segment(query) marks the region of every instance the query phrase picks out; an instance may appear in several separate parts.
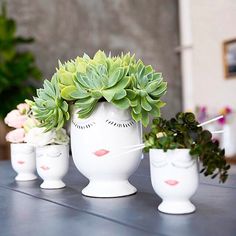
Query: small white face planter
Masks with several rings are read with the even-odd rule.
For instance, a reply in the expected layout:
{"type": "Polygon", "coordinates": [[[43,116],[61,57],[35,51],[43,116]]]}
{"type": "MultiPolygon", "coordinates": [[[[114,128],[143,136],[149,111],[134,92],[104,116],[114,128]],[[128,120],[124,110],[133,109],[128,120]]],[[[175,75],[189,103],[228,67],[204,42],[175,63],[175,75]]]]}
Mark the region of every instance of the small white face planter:
{"type": "Polygon", "coordinates": [[[129,195],[133,194],[138,190],[128,182],[128,179],[133,172],[138,168],[141,160],[141,150],[137,150],[132,152],[127,153],[127,146],[138,144],[142,142],[141,124],[133,121],[128,110],[121,110],[116,108],[111,104],[106,102],[98,103],[95,110],[89,118],[85,119],[79,119],[76,110],[72,117],[71,132],[71,142],[73,158],[76,166],[81,173],[91,181],[88,186],[81,191],[83,195],[94,197],[116,197],[129,195]]]}
{"type": "Polygon", "coordinates": [[[39,175],[44,181],[40,186],[41,188],[48,189],[55,189],[62,188],[66,186],[62,179],[64,177],[68,170],[69,162],[69,150],[68,145],[46,145],[48,146],[38,147],[36,149],[36,161],[37,171],[39,175]]]}
{"type": "Polygon", "coordinates": [[[195,206],[191,203],[189,199],[195,192],[198,186],[199,178],[198,167],[197,160],[193,159],[189,154],[189,149],[181,149],[169,150],[165,152],[159,149],[150,149],[150,163],[151,177],[152,185],[155,191],[162,199],[162,203],[158,206],[158,210],[165,213],[174,214],[185,214],[190,213],[195,211],[195,206]]]}
{"type": "Polygon", "coordinates": [[[13,169],[17,172],[17,176],[15,178],[16,181],[28,181],[37,179],[37,176],[34,174],[36,170],[35,149],[34,147],[28,144],[24,143],[20,143],[14,144],[12,142],[11,147],[11,161],[13,169]]]}

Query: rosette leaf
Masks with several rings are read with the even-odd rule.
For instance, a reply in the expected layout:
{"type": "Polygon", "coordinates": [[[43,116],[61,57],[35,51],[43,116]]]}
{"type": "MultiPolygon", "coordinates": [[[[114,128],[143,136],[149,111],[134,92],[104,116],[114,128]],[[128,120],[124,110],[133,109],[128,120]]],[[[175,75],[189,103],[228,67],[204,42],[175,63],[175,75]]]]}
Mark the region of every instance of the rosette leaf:
{"type": "Polygon", "coordinates": [[[130,102],[130,105],[132,109],[131,113],[134,120],[139,121],[141,120],[144,126],[147,126],[149,122],[149,113],[154,117],[160,117],[160,108],[166,104],[159,99],[165,94],[167,89],[167,83],[163,81],[162,74],[155,72],[151,66],[146,66],[139,60],[136,65],[132,65],[129,72],[132,80],[132,86],[134,87],[127,90],[128,98],[130,102]]]}
{"type": "Polygon", "coordinates": [[[129,108],[129,100],[126,98],[127,94],[126,89],[130,83],[130,78],[126,76],[128,72],[128,68],[127,63],[123,65],[121,60],[119,60],[116,58],[107,57],[104,52],[98,51],[100,52],[96,53],[93,59],[89,61],[89,63],[86,67],[86,72],[77,72],[77,75],[75,79],[76,88],[77,90],[72,92],[70,96],[76,100],[75,105],[79,110],[78,114],[80,118],[87,118],[93,111],[96,105],[99,100],[105,100],[109,102],[122,109],[125,109],[129,108]]]}
{"type": "Polygon", "coordinates": [[[68,106],[67,102],[62,99],[59,88],[57,78],[54,76],[51,81],[45,80],[43,86],[43,88],[39,89],[37,89],[37,97],[34,97],[34,103],[32,106],[33,113],[35,117],[41,124],[40,126],[44,127],[47,129],[44,131],[48,131],[54,128],[58,129],[62,128],[64,124],[69,118],[68,106]]]}

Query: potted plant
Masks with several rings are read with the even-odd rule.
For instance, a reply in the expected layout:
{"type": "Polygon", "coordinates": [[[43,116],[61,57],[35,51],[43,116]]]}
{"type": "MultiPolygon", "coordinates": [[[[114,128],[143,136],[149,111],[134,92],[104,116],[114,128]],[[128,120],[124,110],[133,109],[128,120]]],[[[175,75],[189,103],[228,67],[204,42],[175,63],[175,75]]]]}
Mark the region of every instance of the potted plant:
{"type": "Polygon", "coordinates": [[[46,189],[54,189],[63,188],[66,186],[62,179],[68,171],[69,163],[69,148],[68,144],[69,142],[69,138],[66,133],[65,129],[62,128],[57,130],[55,129],[45,132],[45,128],[33,127],[26,135],[25,140],[30,144],[36,147],[36,165],[37,171],[40,177],[44,180],[40,187],[46,189]]]}
{"type": "Polygon", "coordinates": [[[36,179],[38,177],[34,173],[36,169],[35,158],[35,151],[33,146],[26,143],[25,138],[26,133],[33,127],[36,126],[36,121],[33,117],[29,105],[25,103],[22,103],[17,106],[17,108],[8,113],[4,120],[5,124],[14,129],[7,133],[6,140],[11,143],[10,147],[11,151],[11,161],[13,169],[19,174],[15,178],[15,180],[20,181],[27,181],[36,179]]]}
{"type": "Polygon", "coordinates": [[[126,155],[127,147],[132,147],[142,142],[142,130],[141,123],[146,127],[149,122],[149,115],[156,117],[160,117],[160,108],[165,105],[160,99],[162,95],[166,93],[167,83],[163,81],[162,74],[155,72],[151,66],[145,66],[141,60],[137,61],[133,55],[127,54],[115,57],[107,56],[103,51],[98,51],[92,59],[86,54],[82,57],[78,57],[74,60],[69,61],[64,64],[59,63],[59,67],[53,77],[51,81],[45,81],[43,89],[37,90],[37,97],[34,98],[35,104],[33,108],[35,116],[48,131],[54,128],[61,128],[71,117],[71,143],[73,159],[77,168],[90,180],[89,184],[82,192],[85,196],[100,197],[115,197],[133,194],[137,191],[128,181],[129,176],[137,169],[141,159],[141,151],[138,150],[126,155]],[[72,111],[69,114],[69,105],[72,111]]]}
{"type": "Polygon", "coordinates": [[[154,190],[163,200],[158,208],[161,212],[173,214],[183,214],[195,211],[195,206],[191,203],[189,199],[195,192],[198,186],[198,160],[202,163],[202,168],[200,172],[206,176],[210,175],[213,179],[218,175],[220,182],[225,182],[228,176],[227,172],[230,167],[226,162],[224,156],[224,150],[219,147],[218,141],[212,139],[212,134],[208,131],[203,129],[195,119],[194,113],[178,113],[175,117],[168,120],[160,118],[153,121],[150,133],[145,135],[145,150],[150,152],[150,161],[151,179],[154,190]]]}

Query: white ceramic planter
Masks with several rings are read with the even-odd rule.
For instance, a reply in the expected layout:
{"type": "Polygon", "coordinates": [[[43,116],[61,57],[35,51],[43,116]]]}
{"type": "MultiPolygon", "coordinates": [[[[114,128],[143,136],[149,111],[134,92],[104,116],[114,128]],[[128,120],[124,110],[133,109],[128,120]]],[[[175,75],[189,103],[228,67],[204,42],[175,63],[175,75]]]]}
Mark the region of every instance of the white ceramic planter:
{"type": "Polygon", "coordinates": [[[225,124],[223,127],[223,131],[224,131],[222,135],[221,146],[223,148],[225,148],[225,154],[227,157],[231,157],[236,155],[236,135],[235,128],[236,130],[236,126],[233,122],[233,124],[225,124]]]}
{"type": "Polygon", "coordinates": [[[13,144],[12,142],[11,147],[11,161],[13,169],[17,172],[17,176],[15,178],[16,181],[28,181],[37,179],[37,176],[35,175],[36,167],[35,152],[35,148],[32,146],[26,143],[21,143],[13,144]]]}
{"type": "Polygon", "coordinates": [[[185,214],[190,213],[195,211],[195,207],[189,200],[196,190],[198,186],[199,181],[199,177],[197,160],[193,159],[189,154],[189,149],[181,149],[169,150],[165,152],[159,149],[150,149],[150,161],[151,179],[152,185],[155,191],[162,199],[162,203],[158,206],[158,210],[165,213],[174,214],[185,214]]]}
{"type": "Polygon", "coordinates": [[[48,146],[38,147],[36,149],[36,163],[37,171],[39,175],[44,181],[40,186],[41,188],[46,189],[55,189],[62,188],[66,186],[62,179],[64,177],[68,170],[69,164],[69,149],[68,145],[46,145],[48,146]]]}
{"type": "Polygon", "coordinates": [[[81,173],[90,180],[90,184],[82,190],[82,194],[91,197],[116,197],[129,195],[133,194],[137,191],[136,188],[129,183],[128,179],[133,172],[137,169],[140,163],[142,150],[138,150],[127,153],[127,146],[142,143],[142,129],[140,123],[133,122],[129,110],[121,110],[106,102],[103,102],[98,104],[95,110],[88,119],[79,119],[75,111],[72,117],[71,132],[72,155],[76,166],[81,173]]]}

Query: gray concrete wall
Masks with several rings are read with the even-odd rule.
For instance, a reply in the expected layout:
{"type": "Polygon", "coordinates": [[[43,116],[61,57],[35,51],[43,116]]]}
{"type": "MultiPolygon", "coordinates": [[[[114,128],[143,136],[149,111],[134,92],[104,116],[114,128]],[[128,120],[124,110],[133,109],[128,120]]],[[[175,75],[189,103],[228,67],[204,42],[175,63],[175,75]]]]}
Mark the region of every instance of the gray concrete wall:
{"type": "Polygon", "coordinates": [[[165,78],[169,83],[168,93],[164,100],[169,104],[164,109],[164,114],[168,115],[173,114],[181,109],[181,87],[179,57],[174,51],[179,43],[178,17],[177,0],[72,0],[8,0],[8,5],[9,15],[15,18],[18,23],[18,30],[19,34],[31,36],[35,37],[36,42],[32,48],[37,57],[37,63],[43,71],[45,78],[50,78],[54,71],[57,64],[58,58],[62,61],[81,55],[85,52],[90,55],[94,54],[98,49],[102,49],[109,53],[110,50],[113,54],[130,51],[143,60],[146,64],[152,64],[154,68],[163,72],[165,78]]]}

